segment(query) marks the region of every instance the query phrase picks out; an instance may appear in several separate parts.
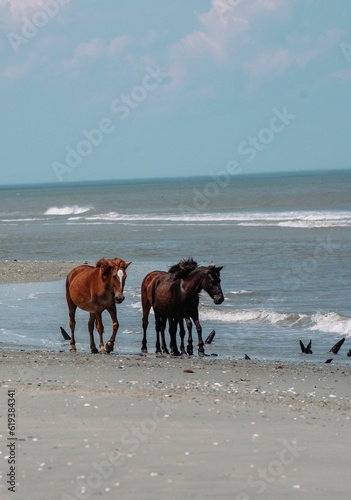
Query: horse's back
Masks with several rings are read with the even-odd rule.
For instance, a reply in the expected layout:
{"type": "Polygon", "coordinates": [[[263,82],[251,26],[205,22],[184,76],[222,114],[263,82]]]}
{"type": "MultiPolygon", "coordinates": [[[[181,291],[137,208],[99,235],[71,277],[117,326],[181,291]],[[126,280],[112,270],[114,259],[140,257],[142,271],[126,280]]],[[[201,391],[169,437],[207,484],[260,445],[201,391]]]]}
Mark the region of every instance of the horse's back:
{"type": "Polygon", "coordinates": [[[66,288],[71,286],[72,282],[74,281],[77,276],[81,276],[84,274],[89,275],[91,270],[95,270],[95,267],[88,265],[84,264],[74,268],[67,274],[66,281],[66,288]]]}
{"type": "Polygon", "coordinates": [[[142,304],[145,306],[151,306],[153,302],[152,298],[153,294],[153,289],[156,281],[160,279],[163,276],[167,274],[165,271],[157,271],[157,270],[149,273],[145,276],[142,282],[141,287],[141,294],[142,304]]]}
{"type": "Polygon", "coordinates": [[[180,280],[165,279],[165,280],[159,279],[161,280],[155,280],[152,291],[153,299],[153,306],[160,314],[168,316],[174,316],[173,312],[177,306],[178,302],[178,295],[177,291],[180,286],[180,280]]]}
{"type": "Polygon", "coordinates": [[[196,311],[199,305],[199,292],[195,291],[191,293],[187,293],[184,288],[184,279],[166,280],[160,280],[156,287],[154,289],[153,302],[153,306],[160,314],[168,316],[173,316],[177,315],[181,317],[190,317],[194,311],[196,311]]]}
{"type": "Polygon", "coordinates": [[[68,274],[66,278],[66,296],[67,302],[74,302],[78,306],[80,305],[76,301],[77,293],[81,294],[84,289],[90,288],[91,277],[95,268],[95,267],[86,264],[75,267],[68,274]]]}

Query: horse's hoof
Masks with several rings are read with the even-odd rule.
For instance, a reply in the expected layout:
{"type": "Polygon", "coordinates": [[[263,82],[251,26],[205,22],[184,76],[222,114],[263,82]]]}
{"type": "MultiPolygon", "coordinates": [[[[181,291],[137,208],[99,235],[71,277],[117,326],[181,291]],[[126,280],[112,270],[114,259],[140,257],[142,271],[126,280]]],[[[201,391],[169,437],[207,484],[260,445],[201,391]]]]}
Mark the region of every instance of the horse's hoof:
{"type": "Polygon", "coordinates": [[[93,354],[97,354],[99,352],[97,348],[96,347],[92,349],[91,350],[92,355],[93,354]]]}
{"type": "Polygon", "coordinates": [[[105,353],[109,354],[111,352],[115,349],[114,348],[113,344],[107,343],[105,347],[105,353]]]}
{"type": "Polygon", "coordinates": [[[199,357],[204,357],[205,355],[205,351],[203,350],[200,351],[199,349],[198,354],[199,357]]]}
{"type": "Polygon", "coordinates": [[[171,351],[171,356],[174,357],[180,357],[180,352],[178,351],[173,351],[172,353],[171,351]]]}
{"type": "Polygon", "coordinates": [[[76,348],[77,347],[73,346],[70,348],[70,352],[72,352],[76,353],[76,348]]]}
{"type": "Polygon", "coordinates": [[[144,346],[141,350],[142,353],[148,353],[146,346],[145,348],[144,346]]]}

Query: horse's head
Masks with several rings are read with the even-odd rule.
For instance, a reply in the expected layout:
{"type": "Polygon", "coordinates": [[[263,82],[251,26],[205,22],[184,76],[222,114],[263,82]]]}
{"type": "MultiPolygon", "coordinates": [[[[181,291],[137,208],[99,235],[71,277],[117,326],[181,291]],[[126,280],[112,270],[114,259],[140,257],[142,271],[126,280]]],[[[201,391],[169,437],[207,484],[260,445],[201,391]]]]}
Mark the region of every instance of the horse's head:
{"type": "Polygon", "coordinates": [[[125,299],[124,294],[124,287],[127,276],[126,270],[131,263],[132,262],[127,263],[121,259],[116,258],[107,260],[105,259],[100,259],[96,265],[97,267],[101,267],[102,279],[111,287],[114,294],[115,300],[118,304],[122,303],[125,299]]]}
{"type": "Polygon", "coordinates": [[[211,265],[206,268],[206,272],[204,273],[204,277],[202,282],[202,286],[204,290],[208,293],[213,300],[215,304],[221,304],[224,300],[223,291],[222,293],[221,285],[220,272],[223,266],[217,266],[211,265]]]}

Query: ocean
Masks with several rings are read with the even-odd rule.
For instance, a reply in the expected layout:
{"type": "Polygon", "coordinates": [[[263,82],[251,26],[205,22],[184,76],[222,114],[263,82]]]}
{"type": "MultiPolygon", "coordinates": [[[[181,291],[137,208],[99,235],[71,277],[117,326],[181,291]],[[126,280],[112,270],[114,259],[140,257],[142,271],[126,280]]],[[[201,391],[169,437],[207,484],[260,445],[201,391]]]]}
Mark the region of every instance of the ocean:
{"type": "MultiPolygon", "coordinates": [[[[216,332],[213,343],[206,346],[206,354],[221,358],[242,359],[246,353],[251,359],[319,363],[332,356],[333,363],[344,364],[351,363],[346,354],[351,347],[351,264],[350,255],[351,233],[351,171],[325,172],[229,176],[224,173],[205,178],[199,178],[139,181],[1,187],[0,192],[0,260],[96,261],[101,257],[120,257],[131,262],[125,289],[126,301],[117,307],[120,325],[114,354],[124,355],[141,353],[141,318],[140,283],[149,270],[164,269],[190,255],[201,265],[214,264],[224,266],[221,275],[225,302],[216,306],[205,292],[201,294],[200,319],[205,339],[213,328],[216,332]],[[301,354],[299,339],[306,343],[312,339],[312,355],[301,354]],[[328,350],[344,336],[345,342],[338,355],[331,355],[328,350]]],[[[0,284],[0,325],[1,345],[3,349],[40,349],[54,351],[69,350],[69,344],[62,339],[59,326],[69,331],[64,280],[46,283],[0,284]]],[[[76,336],[78,351],[89,353],[86,312],[78,311],[76,336]]],[[[149,317],[148,344],[150,355],[154,353],[155,338],[153,317],[149,317]]],[[[106,341],[111,331],[110,317],[104,315],[106,341]]]]}

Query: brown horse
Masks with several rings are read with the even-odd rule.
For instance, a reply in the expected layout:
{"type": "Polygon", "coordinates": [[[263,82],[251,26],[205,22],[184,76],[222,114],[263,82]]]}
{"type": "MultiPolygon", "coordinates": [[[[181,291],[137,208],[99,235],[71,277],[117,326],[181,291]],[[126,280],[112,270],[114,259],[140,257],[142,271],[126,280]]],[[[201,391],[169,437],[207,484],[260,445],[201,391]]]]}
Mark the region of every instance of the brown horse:
{"type": "MultiPolygon", "coordinates": [[[[147,348],[146,331],[149,323],[148,319],[151,307],[153,306],[153,301],[154,289],[160,281],[172,281],[184,277],[197,267],[197,262],[190,258],[183,260],[169,268],[168,272],[162,271],[153,271],[147,274],[144,278],[141,287],[141,297],[143,313],[143,317],[142,321],[143,331],[142,352],[147,353],[147,348]]],[[[169,354],[166,344],[164,334],[167,317],[158,317],[155,323],[156,335],[156,354],[160,354],[162,353],[169,354]],[[161,344],[160,341],[160,332],[161,334],[161,344]]],[[[184,343],[185,330],[184,327],[183,320],[179,321],[181,341],[181,352],[185,354],[184,343]]],[[[191,321],[189,335],[191,336],[191,321]]],[[[190,349],[188,345],[188,353],[191,354],[190,349]]]]}
{"type": "Polygon", "coordinates": [[[213,300],[215,304],[221,304],[224,299],[220,284],[220,270],[223,268],[212,265],[205,267],[200,267],[189,273],[184,279],[177,279],[172,283],[165,281],[158,284],[155,289],[153,306],[156,322],[162,317],[167,317],[169,323],[169,327],[171,339],[171,353],[176,356],[180,354],[177,347],[176,340],[176,332],[177,324],[184,318],[189,318],[194,322],[198,335],[198,352],[200,356],[204,354],[204,343],[202,339],[202,328],[199,319],[198,309],[199,303],[199,294],[201,290],[205,290],[213,300]]]}
{"type": "MultiPolygon", "coordinates": [[[[198,335],[198,349],[199,355],[204,355],[204,344],[202,338],[202,329],[199,319],[198,311],[199,301],[199,294],[203,289],[207,292],[216,304],[222,303],[224,299],[220,284],[220,271],[222,267],[212,265],[205,267],[198,267],[192,271],[183,278],[155,280],[153,288],[152,306],[155,314],[156,328],[164,326],[165,322],[164,318],[168,318],[171,341],[171,353],[174,355],[180,355],[176,342],[176,334],[177,324],[180,324],[185,318],[189,324],[191,318],[194,322],[198,335]]],[[[146,347],[146,332],[144,329],[143,348],[146,347]]]]}
{"type": "Polygon", "coordinates": [[[121,304],[124,299],[124,295],[123,291],[127,275],[126,270],[130,264],[119,258],[111,259],[102,258],[97,262],[95,266],[85,265],[78,266],[69,272],[66,279],[66,299],[68,304],[71,334],[70,351],[76,351],[74,332],[76,323],[75,320],[75,314],[77,307],[90,313],[88,325],[88,329],[90,337],[90,346],[92,354],[98,352],[95,344],[93,332],[95,322],[99,333],[100,343],[99,342],[100,352],[109,353],[113,351],[115,339],[119,325],[117,318],[116,303],[121,304]],[[104,348],[103,339],[103,335],[104,329],[101,315],[104,310],[108,311],[112,320],[113,328],[111,337],[104,348]]]}

